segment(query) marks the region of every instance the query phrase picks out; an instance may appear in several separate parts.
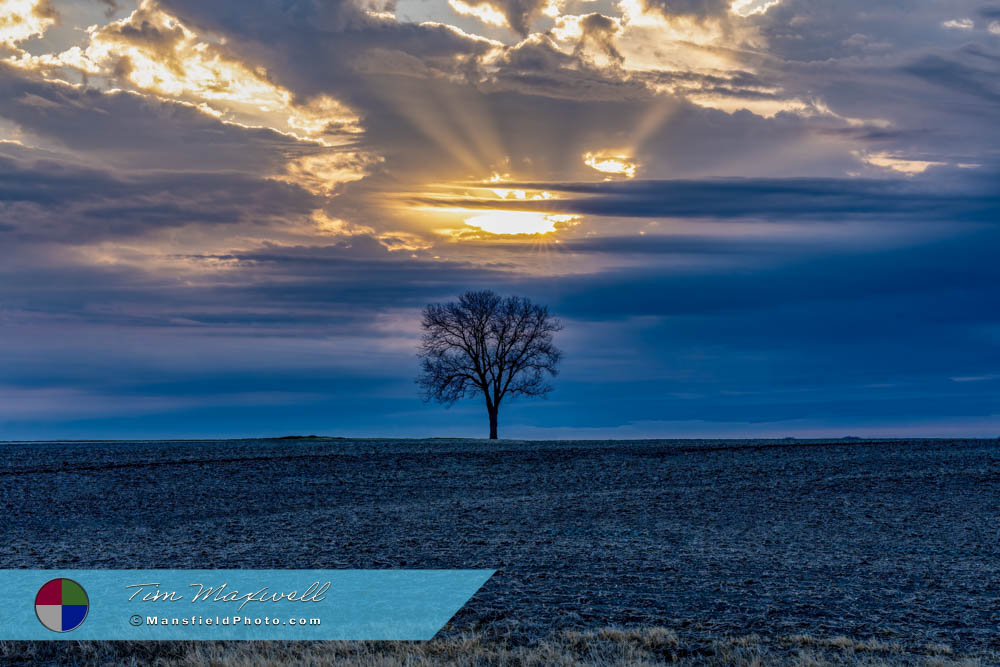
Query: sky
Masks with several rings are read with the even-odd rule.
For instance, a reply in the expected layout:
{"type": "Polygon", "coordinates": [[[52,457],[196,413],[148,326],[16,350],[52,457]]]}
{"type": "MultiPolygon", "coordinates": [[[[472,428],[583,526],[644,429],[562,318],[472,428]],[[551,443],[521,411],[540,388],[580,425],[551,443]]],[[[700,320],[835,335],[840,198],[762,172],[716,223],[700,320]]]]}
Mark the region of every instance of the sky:
{"type": "Polygon", "coordinates": [[[525,296],[547,305],[565,326],[555,341],[566,353],[550,397],[501,407],[500,436],[518,438],[1000,436],[1000,4],[986,0],[266,0],[0,0],[0,439],[148,439],[316,434],[375,437],[486,436],[488,423],[480,399],[445,408],[420,402],[416,384],[420,310],[474,288],[525,296]]]}

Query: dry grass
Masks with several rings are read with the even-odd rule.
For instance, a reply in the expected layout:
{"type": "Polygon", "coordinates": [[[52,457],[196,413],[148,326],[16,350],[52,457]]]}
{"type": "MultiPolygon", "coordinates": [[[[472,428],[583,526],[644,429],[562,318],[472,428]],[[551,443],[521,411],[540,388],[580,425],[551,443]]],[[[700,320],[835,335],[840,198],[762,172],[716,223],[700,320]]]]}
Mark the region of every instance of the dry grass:
{"type": "Polygon", "coordinates": [[[63,665],[128,665],[241,667],[306,665],[316,667],[351,665],[374,667],[422,667],[432,665],[534,666],[611,665],[657,665],[666,664],[753,667],[784,665],[799,667],[821,667],[847,665],[890,667],[907,666],[938,667],[969,667],[1000,664],[1000,655],[958,656],[947,645],[909,646],[876,640],[857,640],[842,636],[827,638],[798,635],[770,638],[753,635],[737,637],[702,638],[684,637],[664,627],[606,628],[588,631],[564,631],[528,645],[519,644],[512,636],[480,633],[457,634],[423,643],[385,642],[0,642],[0,663],[14,665],[58,664],[63,665]]]}

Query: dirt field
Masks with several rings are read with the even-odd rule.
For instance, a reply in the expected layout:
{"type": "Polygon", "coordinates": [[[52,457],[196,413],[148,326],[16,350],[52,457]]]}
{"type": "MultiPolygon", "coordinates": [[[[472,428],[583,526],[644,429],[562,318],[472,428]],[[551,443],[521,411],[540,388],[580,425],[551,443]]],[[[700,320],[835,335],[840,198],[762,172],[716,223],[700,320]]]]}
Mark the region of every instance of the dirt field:
{"type": "Polygon", "coordinates": [[[765,644],[796,636],[907,647],[944,647],[958,655],[988,655],[1000,649],[1000,441],[625,441],[599,442],[260,440],[256,441],[0,444],[0,502],[4,538],[0,544],[0,567],[149,568],[307,568],[488,567],[500,570],[455,619],[444,635],[500,632],[509,646],[531,646],[546,638],[609,627],[664,627],[693,643],[757,634],[765,644]]]}

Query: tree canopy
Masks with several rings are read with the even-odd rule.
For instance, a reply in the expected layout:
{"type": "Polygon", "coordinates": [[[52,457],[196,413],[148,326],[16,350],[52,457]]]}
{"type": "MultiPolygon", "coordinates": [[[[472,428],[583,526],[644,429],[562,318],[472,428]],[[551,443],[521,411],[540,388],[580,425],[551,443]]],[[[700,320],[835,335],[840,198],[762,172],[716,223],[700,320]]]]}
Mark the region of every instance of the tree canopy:
{"type": "Polygon", "coordinates": [[[553,334],[562,328],[561,323],[549,313],[548,309],[523,297],[503,297],[490,290],[465,292],[457,302],[429,305],[424,309],[422,320],[423,337],[420,345],[421,373],[417,380],[425,401],[435,400],[448,406],[463,398],[483,395],[490,420],[490,439],[497,439],[497,421],[499,406],[505,399],[520,396],[543,396],[554,389],[548,380],[556,375],[562,352],[553,344],[553,334]]]}

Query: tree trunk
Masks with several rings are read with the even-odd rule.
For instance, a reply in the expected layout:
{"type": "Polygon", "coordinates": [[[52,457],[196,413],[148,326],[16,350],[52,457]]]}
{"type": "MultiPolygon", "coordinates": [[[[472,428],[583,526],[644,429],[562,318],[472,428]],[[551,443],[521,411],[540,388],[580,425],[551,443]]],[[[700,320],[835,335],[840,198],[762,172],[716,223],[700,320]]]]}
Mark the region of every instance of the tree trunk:
{"type": "Polygon", "coordinates": [[[498,428],[497,424],[498,420],[498,412],[497,408],[489,408],[490,431],[490,435],[489,437],[491,440],[498,439],[498,428]]]}

